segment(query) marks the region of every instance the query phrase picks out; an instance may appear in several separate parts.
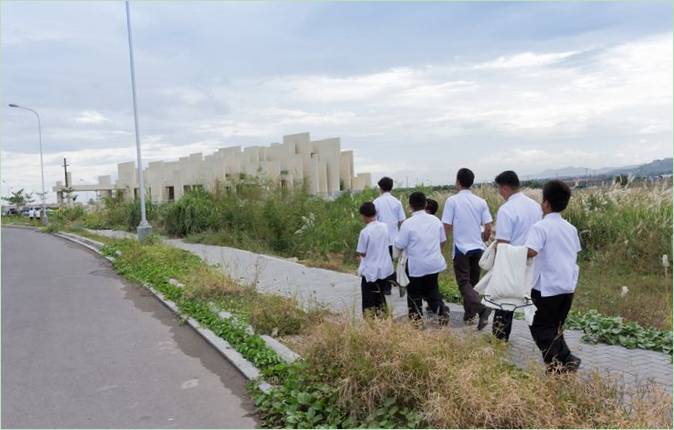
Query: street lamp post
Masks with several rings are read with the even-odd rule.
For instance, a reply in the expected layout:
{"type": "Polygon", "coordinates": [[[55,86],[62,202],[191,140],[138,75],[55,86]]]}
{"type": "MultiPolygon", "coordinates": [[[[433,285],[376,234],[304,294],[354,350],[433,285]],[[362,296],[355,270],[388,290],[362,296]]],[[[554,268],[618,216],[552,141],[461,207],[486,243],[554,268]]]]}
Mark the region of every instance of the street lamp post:
{"type": "Polygon", "coordinates": [[[42,204],[42,211],[41,220],[44,225],[48,225],[48,217],[46,209],[46,196],[44,180],[43,154],[42,143],[41,121],[38,112],[30,108],[21,106],[14,104],[9,104],[9,107],[14,108],[23,109],[31,112],[35,114],[37,118],[38,124],[39,145],[40,153],[41,182],[42,190],[41,196],[42,204]]]}
{"type": "Polygon", "coordinates": [[[139,189],[140,201],[141,221],[137,228],[138,240],[143,241],[151,232],[152,228],[146,219],[145,196],[144,182],[142,166],[141,147],[139,133],[139,125],[137,109],[137,104],[134,59],[130,16],[129,1],[126,0],[125,4],[126,8],[126,14],[129,50],[132,92],[136,145],[137,153],[137,170],[139,189]]]}

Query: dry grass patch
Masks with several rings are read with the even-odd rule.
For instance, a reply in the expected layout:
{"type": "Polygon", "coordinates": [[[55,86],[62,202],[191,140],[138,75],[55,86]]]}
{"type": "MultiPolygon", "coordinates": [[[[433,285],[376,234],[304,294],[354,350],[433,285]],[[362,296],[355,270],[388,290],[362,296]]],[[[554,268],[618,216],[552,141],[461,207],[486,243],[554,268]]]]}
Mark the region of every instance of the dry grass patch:
{"type": "Polygon", "coordinates": [[[303,344],[303,354],[308,365],[308,371],[322,376],[323,382],[337,386],[339,406],[357,417],[366,417],[387,401],[419,411],[426,426],[446,428],[467,427],[503,427],[507,428],[568,427],[574,428],[599,427],[671,427],[671,395],[657,388],[644,386],[631,393],[615,382],[595,374],[588,378],[571,375],[553,377],[544,375],[542,369],[520,370],[506,359],[503,345],[493,345],[484,337],[448,333],[444,330],[417,330],[409,324],[397,324],[390,320],[375,320],[362,322],[325,322],[314,329],[303,344]]]}
{"type": "Polygon", "coordinates": [[[275,295],[259,294],[257,303],[252,308],[250,312],[250,322],[257,332],[277,336],[295,335],[304,332],[322,322],[328,314],[327,311],[317,308],[306,311],[301,308],[295,299],[275,295]]]}
{"type": "Polygon", "coordinates": [[[235,282],[221,271],[215,268],[202,264],[184,278],[185,288],[185,293],[187,298],[213,299],[225,296],[240,295],[244,293],[244,288],[235,282]]]}

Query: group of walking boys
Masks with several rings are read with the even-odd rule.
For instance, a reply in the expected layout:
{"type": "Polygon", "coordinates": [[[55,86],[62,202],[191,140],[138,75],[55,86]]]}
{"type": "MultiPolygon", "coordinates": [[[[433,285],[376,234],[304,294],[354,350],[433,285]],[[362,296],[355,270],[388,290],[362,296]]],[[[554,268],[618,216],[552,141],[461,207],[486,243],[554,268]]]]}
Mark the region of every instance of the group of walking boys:
{"type": "MultiPolygon", "coordinates": [[[[494,230],[494,238],[497,242],[527,248],[527,258],[534,258],[534,278],[531,299],[537,310],[529,329],[550,372],[576,371],[581,360],[570,352],[563,335],[563,325],[570,309],[578,277],[577,254],[581,248],[576,228],[561,217],[560,213],[567,208],[572,190],[563,182],[554,179],[544,184],[541,204],[521,193],[519,177],[512,171],[504,171],[494,178],[498,192],[505,201],[497,211],[495,230],[487,202],[470,191],[475,177],[471,170],[463,168],[458,171],[455,185],[458,192],[447,199],[440,219],[435,215],[439,204],[418,191],[411,193],[408,200],[412,213],[407,219],[401,202],[391,194],[393,179],[384,176],[378,183],[381,195],[372,202],[364,202],[359,210],[365,224],[359,235],[357,250],[360,260],[358,272],[362,279],[361,284],[363,312],[382,315],[386,308],[385,295],[389,295],[396,278],[393,262],[394,255],[404,252],[407,260],[405,271],[408,278],[407,299],[409,318],[418,322],[423,315],[422,300],[427,302],[429,311],[437,315],[440,323],[446,325],[449,321],[449,309],[445,304],[439,291],[438,277],[447,267],[442,251],[450,232],[453,238],[452,258],[455,277],[463,300],[464,322],[471,325],[477,318],[477,330],[483,330],[493,309],[484,305],[480,296],[474,289],[480,278],[479,261],[494,230]]],[[[513,310],[495,309],[491,332],[498,339],[508,341],[512,328],[513,310]]]]}

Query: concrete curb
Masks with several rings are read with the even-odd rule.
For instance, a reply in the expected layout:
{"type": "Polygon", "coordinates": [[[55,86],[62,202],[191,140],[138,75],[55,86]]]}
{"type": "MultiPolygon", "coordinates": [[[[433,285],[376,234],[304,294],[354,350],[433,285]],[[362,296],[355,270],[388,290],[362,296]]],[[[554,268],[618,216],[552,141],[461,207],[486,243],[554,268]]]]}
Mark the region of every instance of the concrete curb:
{"type": "Polygon", "coordinates": [[[56,232],[52,235],[74,242],[91,250],[99,254],[100,254],[100,250],[104,245],[103,243],[77,235],[72,234],[63,232],[56,232]]]}
{"type": "MultiPolygon", "coordinates": [[[[232,364],[245,377],[249,380],[253,380],[258,379],[261,375],[261,371],[245,358],[226,341],[218,336],[209,329],[200,325],[196,320],[181,313],[175,303],[167,299],[158,291],[149,284],[143,284],[160,302],[177,315],[186,319],[187,323],[207,342],[232,364]]],[[[102,256],[100,249],[103,245],[102,243],[73,234],[65,233],[53,233],[59,237],[74,242],[102,256]],[[95,246],[98,243],[99,247],[95,246]]],[[[263,380],[259,380],[258,387],[264,392],[269,392],[273,386],[263,380]]],[[[104,256],[107,260],[114,261],[115,258],[104,256]]]]}
{"type": "Polygon", "coordinates": [[[40,227],[23,225],[17,224],[2,224],[1,227],[4,228],[15,228],[31,230],[38,231],[40,230],[40,227]]]}

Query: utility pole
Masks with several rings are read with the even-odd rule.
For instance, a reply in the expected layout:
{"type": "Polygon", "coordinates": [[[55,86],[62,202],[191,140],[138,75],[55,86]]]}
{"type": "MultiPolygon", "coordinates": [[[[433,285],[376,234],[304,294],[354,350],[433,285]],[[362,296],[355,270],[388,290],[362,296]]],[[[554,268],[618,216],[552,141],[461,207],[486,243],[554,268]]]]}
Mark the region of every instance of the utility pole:
{"type": "Polygon", "coordinates": [[[68,165],[65,157],[64,157],[63,162],[65,181],[65,187],[68,188],[69,186],[68,180],[68,176],[67,167],[70,165],[68,165]]]}
{"type": "Polygon", "coordinates": [[[133,107],[136,145],[137,159],[137,171],[140,201],[141,220],[137,228],[138,240],[142,241],[151,233],[152,229],[146,218],[145,195],[141,149],[137,103],[134,59],[130,14],[129,1],[126,0],[125,4],[126,10],[127,30],[128,36],[129,52],[133,107]]]}
{"type": "Polygon", "coordinates": [[[67,168],[69,165],[68,166],[65,156],[63,160],[64,173],[65,181],[65,185],[64,189],[67,191],[66,194],[66,206],[70,206],[71,202],[71,194],[69,190],[69,184],[67,168]]]}

